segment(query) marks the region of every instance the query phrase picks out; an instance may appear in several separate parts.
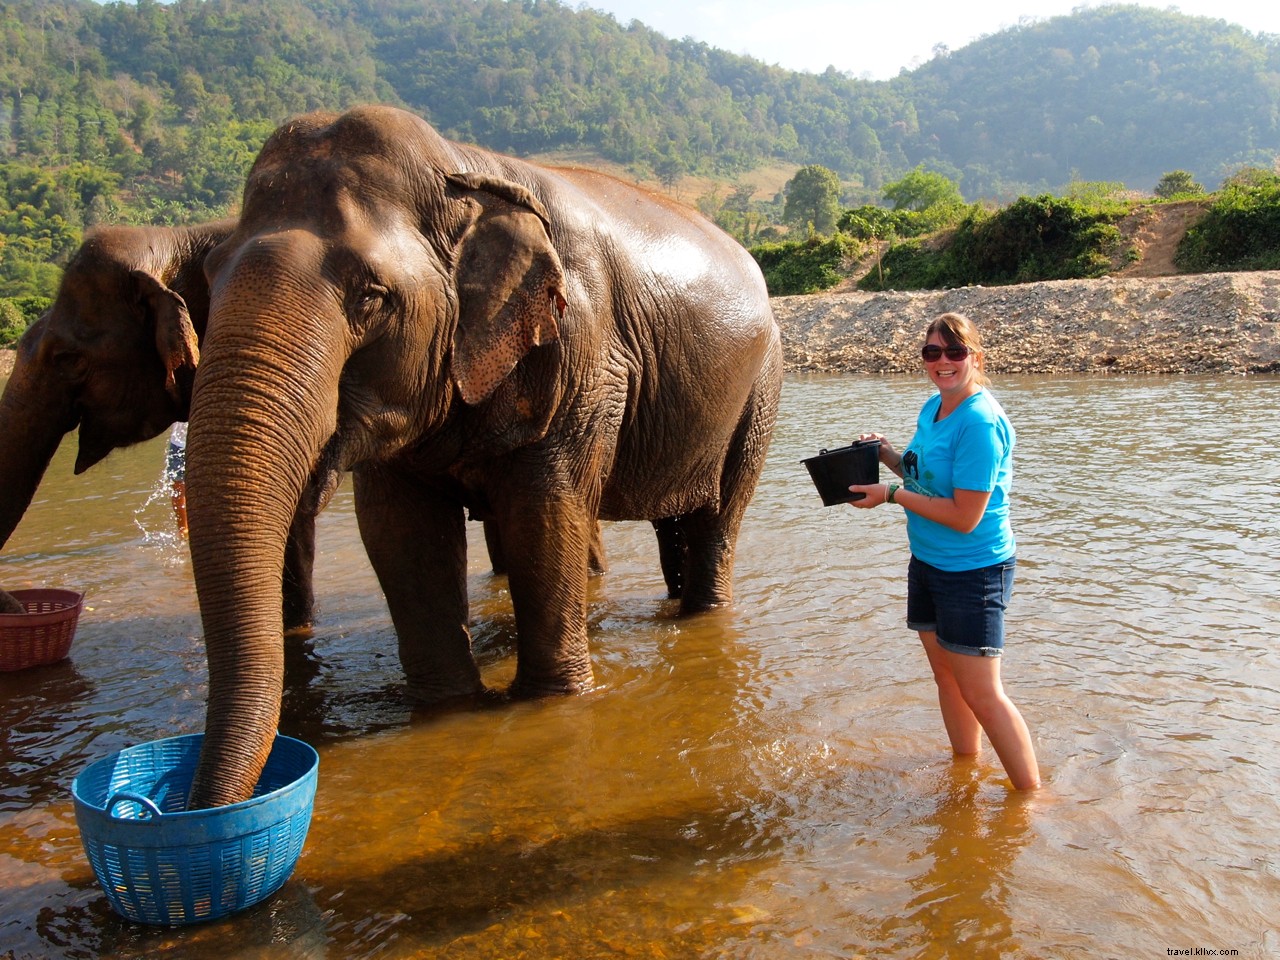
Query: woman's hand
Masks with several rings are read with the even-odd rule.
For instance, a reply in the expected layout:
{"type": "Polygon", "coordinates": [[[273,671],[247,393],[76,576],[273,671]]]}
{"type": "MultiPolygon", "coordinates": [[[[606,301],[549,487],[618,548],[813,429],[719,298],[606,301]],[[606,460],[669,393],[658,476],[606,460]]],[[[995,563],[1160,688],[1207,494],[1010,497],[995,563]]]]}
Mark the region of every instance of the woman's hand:
{"type": "Polygon", "coordinates": [[[851,493],[863,493],[865,497],[848,502],[850,506],[865,509],[873,508],[887,502],[888,485],[883,483],[862,485],[856,484],[848,488],[851,493]]]}
{"type": "Polygon", "coordinates": [[[859,434],[859,441],[874,440],[879,441],[879,461],[900,477],[902,456],[884,436],[878,433],[859,434]]]}

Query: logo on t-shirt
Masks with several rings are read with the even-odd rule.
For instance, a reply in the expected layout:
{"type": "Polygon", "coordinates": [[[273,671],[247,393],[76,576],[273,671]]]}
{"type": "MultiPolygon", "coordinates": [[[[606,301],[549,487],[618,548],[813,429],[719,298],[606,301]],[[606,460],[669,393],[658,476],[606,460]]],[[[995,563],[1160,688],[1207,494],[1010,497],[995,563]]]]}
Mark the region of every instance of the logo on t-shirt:
{"type": "Polygon", "coordinates": [[[933,476],[926,470],[922,480],[918,453],[914,450],[908,450],[902,457],[903,476],[907,489],[916,492],[933,497],[939,496],[930,485],[933,476]]]}

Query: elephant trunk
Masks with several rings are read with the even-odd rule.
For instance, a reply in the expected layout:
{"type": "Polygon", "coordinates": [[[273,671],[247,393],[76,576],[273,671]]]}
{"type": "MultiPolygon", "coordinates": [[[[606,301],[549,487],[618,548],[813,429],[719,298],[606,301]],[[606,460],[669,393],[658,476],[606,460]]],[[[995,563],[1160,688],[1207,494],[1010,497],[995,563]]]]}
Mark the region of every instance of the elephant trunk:
{"type": "Polygon", "coordinates": [[[267,358],[251,332],[259,317],[238,324],[236,317],[219,318],[216,335],[210,335],[193,397],[187,452],[187,484],[190,548],[203,625],[209,669],[206,735],[188,806],[195,809],[247,800],[268,756],[279,720],[283,679],[283,622],[280,602],[286,538],[299,501],[322,448],[334,431],[340,359],[317,355],[316,340],[284,323],[266,324],[282,338],[267,358]]]}
{"type": "Polygon", "coordinates": [[[58,379],[50,374],[38,377],[33,370],[38,331],[26,335],[20,343],[16,363],[0,401],[0,437],[4,438],[0,448],[0,548],[5,545],[24,515],[64,435],[76,425],[76,419],[69,395],[58,379]]]}

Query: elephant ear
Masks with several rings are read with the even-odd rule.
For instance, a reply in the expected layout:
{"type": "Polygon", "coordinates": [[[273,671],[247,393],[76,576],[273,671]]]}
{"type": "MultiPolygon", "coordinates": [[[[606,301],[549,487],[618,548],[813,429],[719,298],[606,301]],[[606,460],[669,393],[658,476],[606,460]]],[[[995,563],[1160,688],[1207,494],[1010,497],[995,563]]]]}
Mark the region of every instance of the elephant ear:
{"type": "Polygon", "coordinates": [[[512,182],[476,174],[449,175],[449,182],[471,193],[481,210],[461,240],[455,262],[455,280],[459,303],[459,318],[453,341],[453,374],[465,402],[472,405],[485,401],[532,347],[555,341],[560,335],[558,321],[566,309],[564,272],[551,240],[546,209],[528,190],[512,182]]]}
{"type": "Polygon", "coordinates": [[[189,368],[193,373],[199,361],[198,340],[185,302],[181,296],[144,270],[135,270],[130,272],[142,299],[148,306],[154,319],[154,329],[156,349],[166,371],[165,390],[175,402],[183,402],[175,375],[180,369],[189,368]]]}

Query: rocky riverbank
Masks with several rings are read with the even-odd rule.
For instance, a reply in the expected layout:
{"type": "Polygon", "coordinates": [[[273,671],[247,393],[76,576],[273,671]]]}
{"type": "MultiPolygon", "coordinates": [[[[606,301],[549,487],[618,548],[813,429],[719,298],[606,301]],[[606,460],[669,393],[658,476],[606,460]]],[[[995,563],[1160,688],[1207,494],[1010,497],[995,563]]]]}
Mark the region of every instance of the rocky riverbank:
{"type": "MultiPolygon", "coordinates": [[[[775,298],[772,304],[782,332],[788,371],[908,373],[919,370],[918,349],[924,327],[937,314],[951,310],[969,315],[982,329],[989,373],[1171,374],[1176,373],[1280,373],[1280,271],[1269,271],[1043,282],[1001,287],[968,287],[945,291],[893,293],[846,292],[775,298]]],[[[0,377],[12,368],[13,351],[0,351],[0,377]]]]}
{"type": "Polygon", "coordinates": [[[1044,282],[1002,287],[970,287],[944,291],[896,293],[851,292],[774,298],[774,311],[782,331],[787,370],[902,374],[919,370],[918,350],[923,330],[934,316],[949,311],[964,313],[981,326],[989,373],[1171,374],[1176,373],[1280,373],[1280,271],[1136,277],[1044,282]]]}

